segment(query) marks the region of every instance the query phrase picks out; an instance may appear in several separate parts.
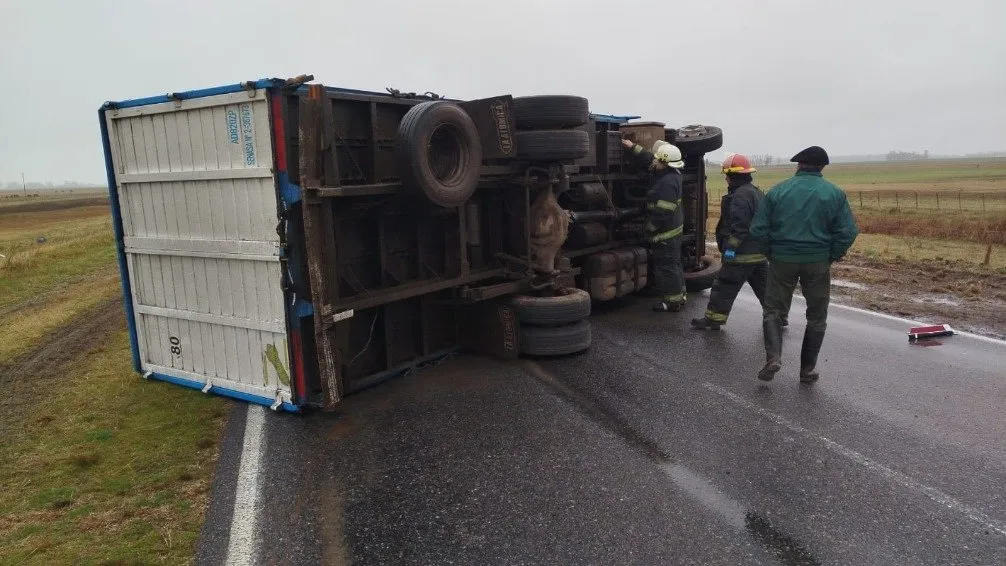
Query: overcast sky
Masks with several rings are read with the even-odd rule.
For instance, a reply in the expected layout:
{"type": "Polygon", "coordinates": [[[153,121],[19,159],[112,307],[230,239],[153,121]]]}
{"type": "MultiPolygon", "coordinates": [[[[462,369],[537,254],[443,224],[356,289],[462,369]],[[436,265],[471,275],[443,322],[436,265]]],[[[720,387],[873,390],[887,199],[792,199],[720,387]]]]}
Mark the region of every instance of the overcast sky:
{"type": "Polygon", "coordinates": [[[699,122],[723,127],[727,151],[789,156],[809,144],[823,145],[832,154],[885,153],[891,149],[957,153],[1006,149],[1006,3],[1002,0],[868,0],[536,1],[350,0],[265,2],[260,0],[0,0],[0,181],[18,180],[22,171],[34,181],[103,181],[104,170],[96,112],[100,103],[274,76],[285,77],[308,73],[326,85],[375,90],[433,91],[458,99],[511,93],[515,95],[569,93],[589,97],[594,113],[637,114],[675,126],[699,122]]]}

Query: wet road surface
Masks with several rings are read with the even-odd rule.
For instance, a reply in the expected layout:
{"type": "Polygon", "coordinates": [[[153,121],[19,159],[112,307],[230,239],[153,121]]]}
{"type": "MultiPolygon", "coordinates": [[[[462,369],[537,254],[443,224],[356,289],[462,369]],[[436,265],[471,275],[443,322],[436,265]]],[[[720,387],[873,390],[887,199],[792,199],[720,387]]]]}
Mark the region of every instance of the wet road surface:
{"type": "Polygon", "coordinates": [[[759,306],[750,294],[740,296],[729,324],[720,333],[694,332],[686,324],[704,310],[706,295],[693,296],[687,314],[654,314],[642,299],[599,310],[593,319],[595,342],[589,353],[559,360],[507,361],[467,356],[345,399],[336,414],[247,416],[245,407],[237,404],[227,430],[209,514],[199,546],[199,563],[238,562],[272,564],[680,564],[1005,564],[1006,553],[1006,345],[964,336],[942,338],[939,347],[910,346],[904,322],[833,307],[820,363],[822,379],[811,387],[797,382],[803,303],[796,299],[785,341],[783,370],[767,385],[754,377],[763,360],[759,306]],[[253,482],[238,480],[243,447],[249,441],[262,451],[253,482]],[[231,536],[237,488],[242,529],[251,529],[253,542],[236,551],[231,536]],[[262,426],[262,434],[246,439],[245,426],[262,426]]]}

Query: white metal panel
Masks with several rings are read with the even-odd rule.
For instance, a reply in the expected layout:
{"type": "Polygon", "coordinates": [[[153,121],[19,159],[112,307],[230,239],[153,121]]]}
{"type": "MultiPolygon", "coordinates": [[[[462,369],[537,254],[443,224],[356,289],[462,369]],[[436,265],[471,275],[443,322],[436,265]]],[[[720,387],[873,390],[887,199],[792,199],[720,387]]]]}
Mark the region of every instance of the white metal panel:
{"type": "Polygon", "coordinates": [[[287,402],[291,400],[289,359],[277,227],[278,219],[267,101],[263,90],[253,94],[239,93],[106,112],[120,202],[140,354],[144,370],[287,402]]]}

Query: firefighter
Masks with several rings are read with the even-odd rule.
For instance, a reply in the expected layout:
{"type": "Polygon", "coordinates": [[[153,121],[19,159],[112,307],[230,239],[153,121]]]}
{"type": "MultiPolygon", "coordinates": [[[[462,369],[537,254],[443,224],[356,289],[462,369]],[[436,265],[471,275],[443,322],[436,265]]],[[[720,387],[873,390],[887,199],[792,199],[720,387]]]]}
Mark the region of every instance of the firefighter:
{"type": "Polygon", "coordinates": [[[752,173],[757,171],[746,156],[739,154],[729,154],[722,164],[722,171],[727,177],[728,193],[722,197],[720,218],[716,228],[716,241],[722,256],[722,266],[714,282],[704,317],[692,319],[692,326],[697,329],[717,330],[726,323],[733,304],[744,283],[748,283],[763,306],[768,275],[767,257],[760,251],[758,244],[749,237],[748,230],[763,195],[760,189],[753,184],[752,173]]]}
{"type": "Polygon", "coordinates": [[[653,287],[660,295],[660,300],[653,309],[659,312],[678,312],[683,308],[686,298],[681,257],[681,238],[684,220],[681,205],[683,179],[681,170],[684,166],[680,150],[675,146],[662,140],[656,140],[651,152],[629,140],[623,140],[624,147],[631,152],[633,161],[649,169],[651,176],[651,187],[647,194],[648,202],[648,218],[646,229],[653,256],[653,287]]]}
{"type": "Polygon", "coordinates": [[[766,363],[758,375],[759,380],[770,381],[781,368],[782,337],[781,322],[789,311],[795,286],[799,283],[807,305],[807,324],[801,351],[800,383],[812,383],[818,379],[817,359],[825,334],[830,292],[830,268],[832,263],[842,259],[857,237],[858,231],[845,192],[822,177],[822,170],[829,162],[828,154],[819,146],[810,146],[797,154],[790,160],[798,164],[795,176],[773,187],[761,202],[749,232],[770,260],[769,279],[763,310],[763,323],[766,363]]]}

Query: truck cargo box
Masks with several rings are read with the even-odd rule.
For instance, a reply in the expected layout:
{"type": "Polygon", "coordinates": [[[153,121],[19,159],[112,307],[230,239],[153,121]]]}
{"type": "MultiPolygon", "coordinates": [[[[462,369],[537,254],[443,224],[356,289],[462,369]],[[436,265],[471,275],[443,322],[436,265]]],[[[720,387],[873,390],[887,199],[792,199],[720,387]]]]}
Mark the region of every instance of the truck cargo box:
{"type": "MultiPolygon", "coordinates": [[[[520,106],[510,94],[468,101],[446,100],[434,94],[378,93],[308,84],[313,76],[269,79],[105,104],[99,111],[115,236],[134,366],[140,375],[293,412],[312,406],[331,410],[344,396],[394,376],[422,369],[465,347],[507,357],[536,350],[528,338],[562,331],[526,329],[537,318],[517,311],[568,294],[577,281],[601,301],[637,292],[648,284],[644,230],[646,172],[627,171],[620,146],[621,126],[658,136],[653,124],[631,125],[631,118],[587,113],[586,99],[560,96],[538,97],[520,106]],[[531,293],[539,298],[515,308],[510,296],[531,293]]],[[[705,177],[703,156],[684,147],[686,220],[682,248],[685,273],[710,273],[705,253],[705,177]]],[[[577,327],[577,349],[589,344],[585,320],[562,320],[577,327]]]]}

